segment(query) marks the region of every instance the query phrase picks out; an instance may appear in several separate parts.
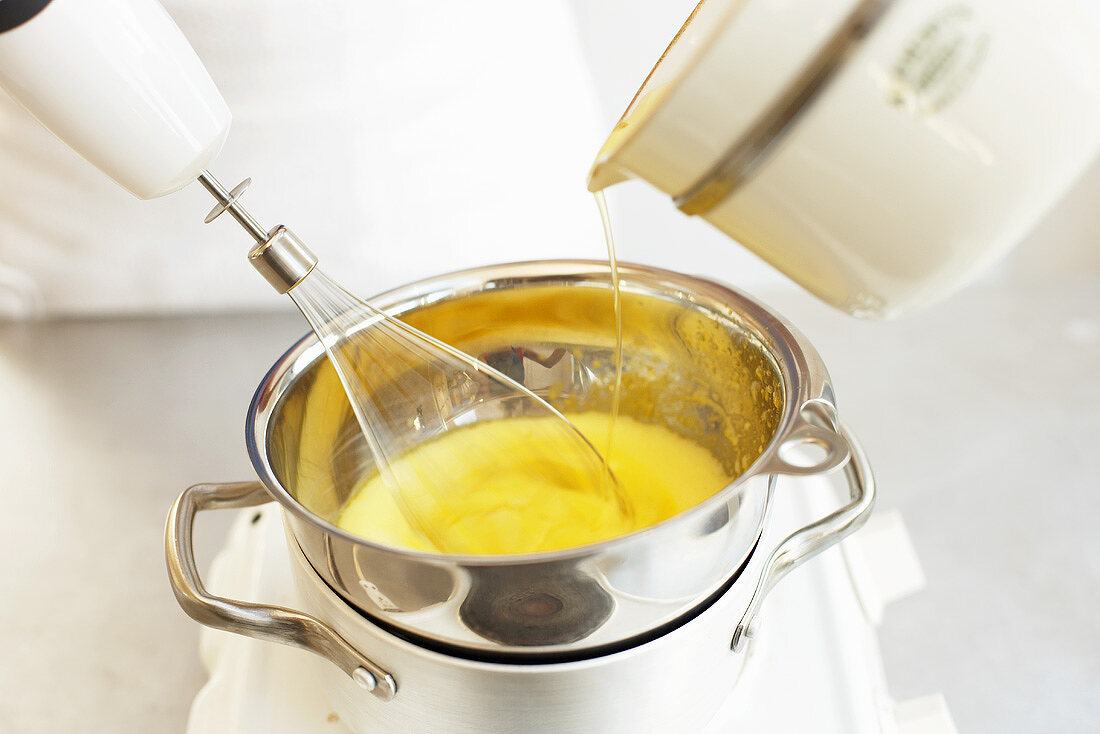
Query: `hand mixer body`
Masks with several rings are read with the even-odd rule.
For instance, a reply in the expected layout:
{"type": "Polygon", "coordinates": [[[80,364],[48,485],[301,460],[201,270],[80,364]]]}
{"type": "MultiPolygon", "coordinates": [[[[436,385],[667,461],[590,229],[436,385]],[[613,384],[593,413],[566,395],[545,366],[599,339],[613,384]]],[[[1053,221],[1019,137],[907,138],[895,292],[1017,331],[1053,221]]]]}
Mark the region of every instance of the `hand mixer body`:
{"type": "Polygon", "coordinates": [[[10,0],[0,3],[0,86],[59,138],[121,186],[143,200],[171,193],[194,181],[219,155],[232,121],[229,109],[203,64],[172,19],[156,0],[10,0]]]}
{"type": "Polygon", "coordinates": [[[311,270],[317,259],[285,227],[263,228],[236,202],[248,182],[229,192],[205,170],[219,154],[228,134],[231,118],[228,107],[203,64],[179,28],[156,0],[0,0],[0,86],[61,140],[136,197],[150,199],[169,194],[198,179],[219,203],[206,221],[227,210],[258,243],[249,260],[278,291],[284,294],[311,270]]]}

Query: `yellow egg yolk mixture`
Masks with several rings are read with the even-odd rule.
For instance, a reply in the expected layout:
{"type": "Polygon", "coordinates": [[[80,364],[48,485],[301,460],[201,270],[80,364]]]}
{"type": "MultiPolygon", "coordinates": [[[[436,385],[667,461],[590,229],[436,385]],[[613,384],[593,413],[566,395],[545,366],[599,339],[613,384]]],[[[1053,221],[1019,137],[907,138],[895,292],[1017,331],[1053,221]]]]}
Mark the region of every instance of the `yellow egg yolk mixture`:
{"type": "MultiPolygon", "coordinates": [[[[425,551],[476,554],[505,554],[554,550],[594,543],[654,525],[699,503],[729,484],[733,479],[716,458],[704,448],[662,426],[644,423],[622,415],[615,420],[613,452],[607,461],[629,511],[623,512],[615,494],[572,490],[564,482],[556,483],[553,468],[535,465],[541,452],[532,450],[543,432],[553,431],[550,417],[500,419],[472,424],[418,446],[399,460],[421,468],[447,466],[476,470],[470,461],[447,462],[447,458],[491,449],[494,465],[480,468],[476,476],[447,476],[447,498],[440,503],[436,488],[401,486],[407,512],[402,512],[397,498],[377,473],[370,476],[353,493],[340,512],[336,525],[348,532],[382,544],[425,551]]],[[[611,415],[586,411],[566,416],[599,449],[607,436],[611,415]]]]}

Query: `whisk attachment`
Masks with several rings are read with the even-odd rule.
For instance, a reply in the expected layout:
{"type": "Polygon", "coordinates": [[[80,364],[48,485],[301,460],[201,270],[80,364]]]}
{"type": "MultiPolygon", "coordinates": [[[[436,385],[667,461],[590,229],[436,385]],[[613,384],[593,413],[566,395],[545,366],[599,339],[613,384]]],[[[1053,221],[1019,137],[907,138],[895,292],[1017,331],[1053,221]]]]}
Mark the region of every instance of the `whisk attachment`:
{"type": "Polygon", "coordinates": [[[376,469],[409,523],[437,548],[446,552],[474,552],[480,534],[493,527],[504,553],[537,550],[557,525],[579,522],[628,530],[632,509],[619,490],[614,474],[596,448],[555,407],[520,383],[483,362],[405,324],[352,295],[316,268],[317,258],[298,237],[281,224],[267,231],[239,202],[251,181],[246,179],[229,191],[206,170],[197,178],[218,202],[205,219],[209,223],[227,211],[257,242],[248,259],[276,291],[290,296],[323,344],[362,429],[376,469]],[[442,455],[416,451],[422,443],[463,428],[479,417],[523,417],[546,426],[528,453],[529,494],[526,506],[542,508],[547,528],[522,530],[519,500],[499,494],[509,482],[486,482],[516,458],[491,445],[442,455]],[[481,520],[475,527],[455,523],[462,506],[479,508],[481,520]],[[579,496],[582,518],[564,512],[570,504],[559,500],[569,495],[579,496]]]}
{"type": "Polygon", "coordinates": [[[205,223],[210,223],[227,211],[253,238],[257,244],[249,254],[249,260],[258,271],[278,293],[285,294],[301,282],[316,266],[317,258],[301,240],[285,226],[279,225],[269,231],[265,230],[249,212],[238,201],[252,182],[248,177],[230,191],[207,171],[203,171],[197,179],[218,202],[205,219],[205,223]]]}

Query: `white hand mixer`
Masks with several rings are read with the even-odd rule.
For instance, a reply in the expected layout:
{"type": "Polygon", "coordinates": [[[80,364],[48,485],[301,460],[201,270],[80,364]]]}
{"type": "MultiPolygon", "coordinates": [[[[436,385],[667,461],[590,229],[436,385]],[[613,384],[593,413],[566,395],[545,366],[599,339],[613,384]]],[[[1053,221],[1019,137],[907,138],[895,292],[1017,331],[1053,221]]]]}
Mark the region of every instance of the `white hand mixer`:
{"type": "MultiPolygon", "coordinates": [[[[0,85],[58,137],[128,191],[143,200],[163,196],[198,180],[218,202],[206,219],[207,223],[227,211],[256,242],[248,260],[280,294],[290,294],[324,345],[350,399],[379,470],[413,525],[444,551],[461,552],[464,548],[448,546],[422,518],[448,503],[448,496],[463,489],[446,485],[454,467],[411,466],[399,456],[421,441],[462,425],[464,415],[493,403],[502,403],[506,414],[547,417],[554,426],[539,447],[563,491],[596,492],[629,514],[608,467],[594,447],[557,410],[520,383],[479,361],[374,309],[316,271],[317,257],[283,225],[266,230],[239,203],[249,179],[229,191],[206,170],[219,155],[230,129],[230,111],[200,60],[172,19],[155,0],[0,0],[0,85]],[[401,487],[416,483],[419,497],[427,496],[436,507],[413,507],[401,487]],[[388,395],[385,405],[375,395],[388,395]]],[[[493,456],[449,456],[449,460],[492,466],[493,456]]]]}

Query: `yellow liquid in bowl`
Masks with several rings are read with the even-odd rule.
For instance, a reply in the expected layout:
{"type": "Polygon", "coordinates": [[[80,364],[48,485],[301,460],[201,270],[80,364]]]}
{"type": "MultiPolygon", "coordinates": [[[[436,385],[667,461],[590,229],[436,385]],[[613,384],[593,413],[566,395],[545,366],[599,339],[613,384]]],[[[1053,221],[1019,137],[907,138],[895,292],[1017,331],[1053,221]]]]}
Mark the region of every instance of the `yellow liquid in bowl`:
{"type": "MultiPolygon", "coordinates": [[[[554,483],[553,473],[531,465],[540,452],[531,451],[543,431],[550,431],[550,418],[511,418],[478,423],[448,433],[411,451],[400,460],[430,466],[447,465],[446,457],[486,451],[495,459],[492,468],[477,475],[448,477],[448,486],[455,487],[445,506],[433,500],[434,489],[403,486],[405,500],[426,531],[420,534],[407,520],[380,476],[372,475],[355,491],[338,516],[337,525],[348,532],[385,545],[437,552],[441,550],[428,537],[447,540],[439,544],[469,554],[505,554],[554,550],[598,542],[653,525],[694,506],[723,488],[733,480],[715,457],[704,448],[664,428],[619,415],[614,423],[614,452],[607,458],[621,491],[634,510],[629,517],[597,493],[580,491],[554,483]]],[[[612,417],[602,413],[579,413],[566,416],[599,448],[608,435],[612,417]]],[[[455,467],[471,467],[471,461],[452,462],[455,467]]]]}

